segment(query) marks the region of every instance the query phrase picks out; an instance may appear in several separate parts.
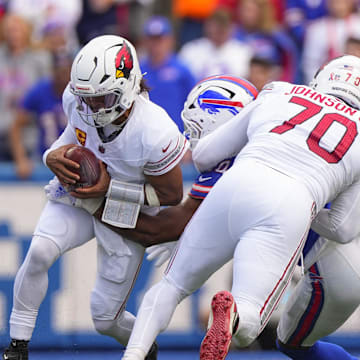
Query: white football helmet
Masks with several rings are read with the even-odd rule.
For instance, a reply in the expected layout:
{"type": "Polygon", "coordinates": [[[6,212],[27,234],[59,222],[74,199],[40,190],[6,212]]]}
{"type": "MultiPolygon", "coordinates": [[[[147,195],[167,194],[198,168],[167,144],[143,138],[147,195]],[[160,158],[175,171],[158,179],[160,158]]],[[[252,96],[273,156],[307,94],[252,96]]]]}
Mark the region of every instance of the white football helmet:
{"type": "Polygon", "coordinates": [[[360,58],[352,55],[345,55],[332,60],[320,68],[314,77],[309,86],[316,90],[336,97],[341,99],[351,106],[360,110],[360,58]]]}
{"type": "Polygon", "coordinates": [[[207,77],[196,84],[189,94],[184,105],[184,108],[181,114],[185,129],[184,133],[190,142],[190,149],[194,149],[199,139],[207,135],[226,122],[241,111],[244,106],[249,103],[257,97],[258,91],[255,86],[248,81],[244,79],[232,76],[222,75],[207,77]]]}
{"type": "Polygon", "coordinates": [[[119,36],[111,35],[105,35],[94,38],[81,49],[75,58],[72,65],[70,88],[72,93],[77,97],[78,103],[77,111],[85,123],[91,126],[102,127],[112,122],[121,116],[126,110],[130,108],[137,95],[140,91],[140,83],[142,76],[134,46],[127,40],[119,36]]]}

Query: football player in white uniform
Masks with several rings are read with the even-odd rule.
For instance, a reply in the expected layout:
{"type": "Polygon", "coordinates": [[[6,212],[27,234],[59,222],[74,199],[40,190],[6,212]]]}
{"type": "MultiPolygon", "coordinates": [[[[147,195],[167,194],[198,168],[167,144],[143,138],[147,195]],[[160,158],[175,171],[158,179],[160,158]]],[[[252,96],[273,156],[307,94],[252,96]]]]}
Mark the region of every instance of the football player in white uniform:
{"type": "Polygon", "coordinates": [[[227,123],[199,141],[192,155],[200,171],[207,170],[226,157],[238,154],[234,164],[220,179],[198,209],[182,235],[177,249],[170,261],[164,278],[147,292],[140,307],[136,323],[124,356],[128,360],[143,359],[158,333],[166,328],[178,303],[203,284],[208,277],[230,259],[234,258],[233,287],[231,292],[220,292],[214,296],[208,330],[200,349],[200,360],[225,359],[233,335],[239,346],[247,346],[257,337],[265,326],[292,276],[295,267],[299,260],[310,225],[315,216],[314,229],[325,234],[330,239],[344,243],[352,241],[360,232],[360,223],[355,221],[359,212],[360,163],[356,160],[359,149],[360,93],[358,88],[360,76],[360,58],[345,56],[331,62],[317,74],[314,88],[278,82],[265,87],[256,100],[227,123]],[[324,205],[332,200],[331,210],[324,209],[324,205]]]}
{"type": "MultiPolygon", "coordinates": [[[[189,140],[191,150],[195,147],[198,140],[207,135],[226,122],[241,111],[243,107],[256,98],[258,92],[254,85],[242,78],[224,75],[219,75],[206,78],[196,84],[187,97],[182,114],[182,118],[184,122],[185,133],[189,140]]],[[[154,244],[160,244],[164,242],[173,242],[163,246],[154,245],[146,250],[151,259],[162,250],[167,253],[176,245],[173,241],[178,239],[192,216],[212,187],[227,169],[232,166],[234,157],[220,161],[209,171],[199,174],[192,186],[188,196],[181,204],[163,209],[155,216],[140,213],[135,229],[126,229],[108,225],[114,231],[127,236],[143,245],[148,247],[154,244]]],[[[48,191],[48,197],[53,200],[62,201],[62,197],[70,195],[61,192],[55,184],[55,190],[48,191]]],[[[165,260],[165,254],[157,260],[158,265],[165,260]]],[[[95,214],[101,219],[102,209],[95,214]]]]}
{"type": "MultiPolygon", "coordinates": [[[[279,340],[279,349],[294,359],[332,359],[355,359],[339,346],[326,342],[321,342],[317,340],[332,333],[343,324],[360,303],[360,283],[357,279],[360,275],[360,265],[357,259],[360,247],[360,238],[344,245],[318,237],[317,233],[311,232],[307,239],[303,252],[305,273],[292,294],[280,319],[279,336],[283,343],[279,340]],[[351,279],[351,288],[349,288],[349,279],[351,279]]],[[[188,96],[182,115],[192,150],[200,138],[210,133],[235,115],[233,106],[239,103],[239,110],[257,95],[256,89],[245,80],[233,77],[218,76],[205,79],[196,85],[188,96]],[[228,94],[227,99],[221,97],[228,94]],[[227,103],[232,106],[223,107],[227,103]]],[[[140,215],[135,232],[130,230],[129,237],[143,243],[147,246],[178,239],[193,214],[206,196],[225,171],[232,166],[234,157],[222,161],[211,170],[201,173],[193,184],[188,197],[182,204],[162,210],[155,216],[140,215]]],[[[157,256],[156,264],[160,265],[167,260],[176,244],[176,242],[152,246],[146,249],[151,260],[157,256]]],[[[328,236],[329,229],[318,229],[323,236],[328,236]]]]}
{"type": "Polygon", "coordinates": [[[291,358],[297,360],[353,360],[358,359],[348,353],[341,346],[318,340],[329,335],[339,328],[350,316],[360,304],[360,266],[359,262],[360,246],[360,236],[346,244],[337,243],[321,237],[317,239],[313,247],[304,257],[305,274],[300,279],[295,288],[290,294],[282,311],[277,331],[278,335],[277,343],[278,349],[291,358]]]}
{"type": "MultiPolygon", "coordinates": [[[[336,331],[350,316],[360,304],[360,265],[359,261],[360,247],[360,235],[356,236],[351,242],[344,244],[348,239],[353,237],[353,227],[360,213],[358,199],[360,195],[354,186],[355,192],[349,191],[334,201],[331,211],[323,209],[315,219],[311,227],[322,236],[312,244],[306,243],[304,250],[304,264],[305,274],[301,278],[286,303],[281,316],[277,331],[278,335],[277,343],[278,349],[291,358],[297,360],[352,360],[357,359],[335,344],[318,340],[336,331]],[[326,240],[327,238],[335,241],[326,240]]],[[[359,79],[357,73],[359,60],[354,60],[350,57],[343,57],[328,64],[316,74],[310,86],[323,92],[337,95],[347,101],[346,92],[355,96],[357,93],[343,85],[338,86],[337,82],[351,81],[350,77],[356,81],[354,85],[358,86],[359,79]],[[339,73],[340,65],[343,71],[339,73]]],[[[359,108],[358,104],[351,103],[355,108],[359,108]]]]}
{"type": "MultiPolygon", "coordinates": [[[[61,136],[44,155],[44,161],[64,186],[75,183],[79,176],[70,170],[79,165],[63,157],[66,150],[74,144],[79,144],[91,149],[102,162],[100,181],[93,187],[73,190],[71,194],[80,202],[85,198],[94,199],[86,209],[92,213],[106,194],[105,210],[102,217],[102,221],[131,228],[135,226],[139,210],[155,214],[161,205],[176,205],[182,198],[183,185],[180,162],[188,147],[187,141],[164,110],[149,100],[144,85],[135,49],[130,42],[120,36],[104,35],[92,40],[80,50],[73,62],[70,82],[63,95],[63,106],[68,119],[68,125],[61,136]]],[[[48,280],[47,273],[54,261],[67,251],[83,244],[96,237],[98,245],[98,258],[96,283],[91,295],[91,309],[94,325],[98,332],[113,337],[123,345],[127,344],[135,317],[125,310],[126,302],[140,267],[144,252],[144,247],[113,232],[83,209],[52,201],[48,201],[37,224],[27,256],[17,274],[14,285],[14,301],[10,321],[10,335],[12,340],[2,359],[24,360],[28,358],[27,344],[32,335],[39,307],[46,293],[48,280]]],[[[146,359],[156,359],[156,346],[153,346],[146,359]]]]}

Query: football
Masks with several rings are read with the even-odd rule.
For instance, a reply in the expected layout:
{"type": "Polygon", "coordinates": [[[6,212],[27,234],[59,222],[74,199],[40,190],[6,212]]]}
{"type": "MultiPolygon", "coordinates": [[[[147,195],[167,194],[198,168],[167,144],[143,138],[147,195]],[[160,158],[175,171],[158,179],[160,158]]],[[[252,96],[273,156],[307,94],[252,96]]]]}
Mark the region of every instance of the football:
{"type": "Polygon", "coordinates": [[[99,181],[100,175],[100,164],[98,159],[93,152],[89,149],[85,147],[77,145],[75,145],[68,149],[65,154],[65,157],[71,160],[76,162],[80,165],[79,169],[71,169],[71,171],[77,173],[81,178],[76,182],[75,187],[90,187],[95,185],[99,181]]]}

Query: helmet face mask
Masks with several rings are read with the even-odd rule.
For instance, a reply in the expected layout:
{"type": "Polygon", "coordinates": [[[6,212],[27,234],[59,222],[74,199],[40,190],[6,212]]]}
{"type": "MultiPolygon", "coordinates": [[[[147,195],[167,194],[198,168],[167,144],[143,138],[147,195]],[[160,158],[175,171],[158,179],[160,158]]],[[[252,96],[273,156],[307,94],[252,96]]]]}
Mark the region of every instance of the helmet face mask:
{"type": "Polygon", "coordinates": [[[77,111],[82,120],[90,126],[101,127],[108,125],[124,114],[126,110],[130,108],[140,91],[140,82],[142,77],[135,49],[131,43],[121,37],[112,35],[103,35],[92,40],[79,51],[73,63],[71,73],[71,82],[70,91],[76,96],[78,104],[77,111]]]}
{"type": "Polygon", "coordinates": [[[360,109],[360,58],[350,55],[344,55],[333,60],[324,65],[318,70],[309,86],[318,91],[337,97],[356,109],[360,109]]]}
{"type": "Polygon", "coordinates": [[[185,129],[184,134],[190,142],[190,149],[194,149],[199,139],[207,135],[239,113],[244,106],[256,98],[257,94],[257,90],[254,85],[243,79],[235,77],[223,75],[212,76],[201,81],[191,90],[187,98],[181,115],[185,129]]]}
{"type": "Polygon", "coordinates": [[[77,103],[78,103],[77,110],[78,114],[84,122],[90,126],[97,127],[102,127],[114,121],[124,114],[127,109],[121,106],[120,102],[121,98],[121,93],[114,91],[106,94],[104,93],[100,95],[86,95],[80,96],[76,95],[77,103]]]}

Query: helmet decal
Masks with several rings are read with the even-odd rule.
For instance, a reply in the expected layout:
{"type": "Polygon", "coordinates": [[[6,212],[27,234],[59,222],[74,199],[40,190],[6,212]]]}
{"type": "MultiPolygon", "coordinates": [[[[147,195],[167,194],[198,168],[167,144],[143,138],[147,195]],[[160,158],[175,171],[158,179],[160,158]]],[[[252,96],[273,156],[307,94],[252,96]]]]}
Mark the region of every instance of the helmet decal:
{"type": "Polygon", "coordinates": [[[224,80],[224,81],[232,83],[238,86],[240,86],[254,99],[258,96],[258,91],[254,85],[245,79],[243,78],[233,76],[221,75],[214,75],[216,76],[211,76],[206,78],[199,82],[199,83],[203,83],[207,81],[220,80],[224,80]]]}
{"type": "Polygon", "coordinates": [[[360,81],[360,60],[358,57],[351,55],[343,55],[328,62],[319,69],[310,83],[310,87],[324,93],[337,97],[356,109],[360,109],[360,89],[359,85],[360,81]]]}
{"type": "Polygon", "coordinates": [[[129,47],[125,41],[124,41],[122,46],[121,48],[116,55],[115,61],[116,73],[116,78],[120,78],[123,77],[127,79],[128,79],[131,71],[133,67],[133,59],[130,48],[129,47]]]}
{"type": "Polygon", "coordinates": [[[235,115],[239,112],[237,107],[243,107],[243,104],[239,101],[232,101],[227,97],[223,95],[218,92],[212,90],[208,90],[201,94],[198,98],[198,104],[202,110],[206,111],[211,114],[219,113],[219,110],[222,109],[228,110],[231,114],[235,115]]]}
{"type": "Polygon", "coordinates": [[[102,35],[92,39],[80,50],[75,59],[71,71],[71,75],[70,92],[75,95],[78,103],[77,111],[82,120],[89,126],[100,127],[106,126],[114,121],[126,112],[133,104],[141,89],[140,84],[142,75],[137,56],[136,50],[130,41],[119,36],[113,35],[102,35]]]}
{"type": "Polygon", "coordinates": [[[256,98],[258,92],[255,86],[246,80],[242,78],[229,75],[216,75],[208,77],[197,83],[188,95],[181,116],[184,123],[185,134],[190,142],[190,148],[194,149],[199,139],[209,134],[235,116],[249,103],[256,98]]]}

